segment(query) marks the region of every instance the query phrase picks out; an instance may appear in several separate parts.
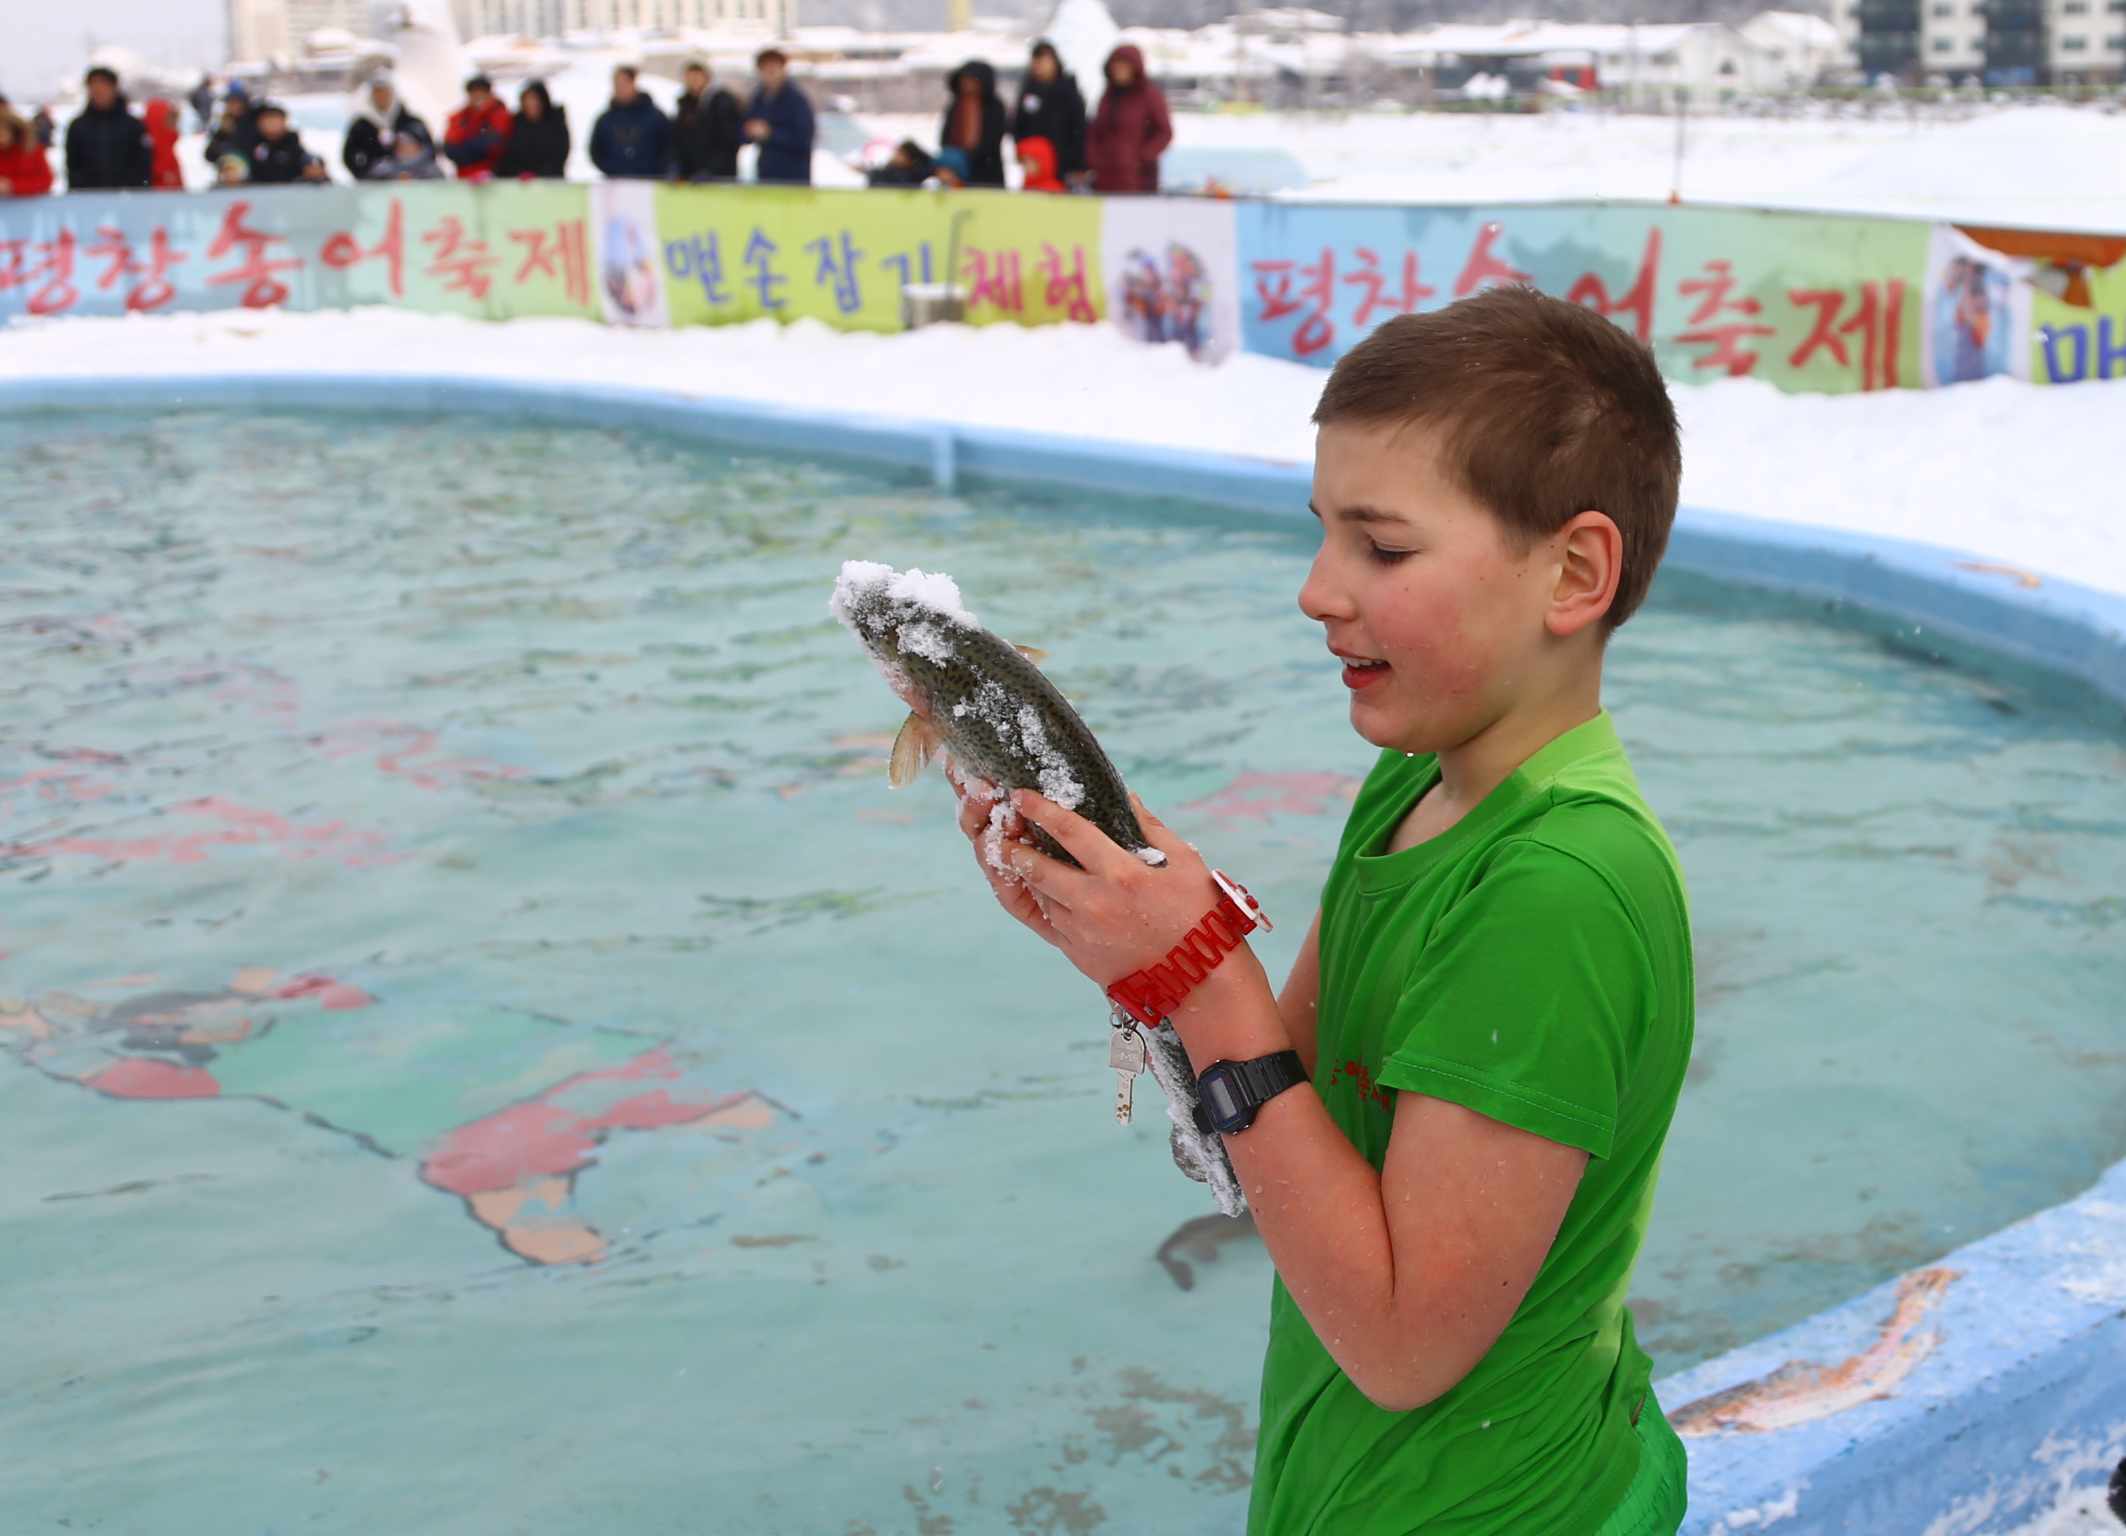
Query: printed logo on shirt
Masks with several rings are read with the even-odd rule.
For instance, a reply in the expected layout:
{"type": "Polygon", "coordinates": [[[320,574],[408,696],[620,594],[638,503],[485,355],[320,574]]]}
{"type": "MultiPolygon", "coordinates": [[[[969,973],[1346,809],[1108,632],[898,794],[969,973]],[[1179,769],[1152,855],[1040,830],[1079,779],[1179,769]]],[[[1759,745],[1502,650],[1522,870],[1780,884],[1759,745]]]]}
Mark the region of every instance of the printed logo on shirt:
{"type": "Polygon", "coordinates": [[[1385,1090],[1375,1083],[1369,1069],[1360,1061],[1350,1060],[1332,1070],[1329,1079],[1329,1086],[1334,1086],[1347,1081],[1352,1084],[1359,1099],[1372,1101],[1384,1110],[1392,1111],[1392,1105],[1385,1090]]]}

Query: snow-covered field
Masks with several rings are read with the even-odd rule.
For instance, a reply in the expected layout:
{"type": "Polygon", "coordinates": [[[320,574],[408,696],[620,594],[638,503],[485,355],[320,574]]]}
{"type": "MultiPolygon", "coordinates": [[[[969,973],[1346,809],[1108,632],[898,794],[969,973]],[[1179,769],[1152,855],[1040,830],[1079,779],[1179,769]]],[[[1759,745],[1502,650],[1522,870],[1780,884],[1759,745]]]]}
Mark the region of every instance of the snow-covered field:
{"type": "MultiPolygon", "coordinates": [[[[936,327],[901,336],[842,335],[814,322],[637,332],[566,319],[495,324],[384,309],[302,315],[250,312],[19,323],[0,333],[0,376],[249,370],[457,373],[543,379],[566,378],[972,423],[1304,462],[1313,454],[1309,417],[1324,371],[1244,353],[1213,369],[1194,365],[1178,347],[1144,347],[1108,327],[936,327]]],[[[2046,388],[2000,379],[1943,390],[1839,397],[1788,395],[1749,379],[1674,389],[1685,430],[1685,500],[1706,508],[1917,539],[2126,593],[2126,520],[2118,494],[2126,380],[2046,388]]]]}

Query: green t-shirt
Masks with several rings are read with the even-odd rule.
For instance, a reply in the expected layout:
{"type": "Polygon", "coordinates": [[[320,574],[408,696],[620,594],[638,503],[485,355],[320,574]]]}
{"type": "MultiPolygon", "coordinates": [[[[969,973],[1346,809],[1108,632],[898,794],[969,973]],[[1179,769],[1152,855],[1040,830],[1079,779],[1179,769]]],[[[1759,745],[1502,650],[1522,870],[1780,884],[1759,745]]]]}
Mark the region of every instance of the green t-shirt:
{"type": "Polygon", "coordinates": [[[1693,976],[1684,885],[1674,852],[1643,800],[1607,712],[1547,744],[1447,833],[1398,854],[1383,853],[1396,827],[1438,776],[1436,759],[1385,752],[1357,798],[1323,897],[1316,1089],[1340,1128],[1377,1168],[1390,1144],[1395,1091],[1426,1093],[1592,1154],[1584,1176],[1534,1284],[1499,1339],[1458,1386],[1427,1406],[1402,1414],[1376,1408],[1333,1361],[1280,1281],[1275,1287],[1249,1536],[1591,1536],[1630,1484],[1640,1455],[1630,1416],[1649,1385],[1650,1361],[1636,1343],[1624,1298],[1650,1213],[1661,1152],[1688,1062],[1693,1030],[1693,976]]]}

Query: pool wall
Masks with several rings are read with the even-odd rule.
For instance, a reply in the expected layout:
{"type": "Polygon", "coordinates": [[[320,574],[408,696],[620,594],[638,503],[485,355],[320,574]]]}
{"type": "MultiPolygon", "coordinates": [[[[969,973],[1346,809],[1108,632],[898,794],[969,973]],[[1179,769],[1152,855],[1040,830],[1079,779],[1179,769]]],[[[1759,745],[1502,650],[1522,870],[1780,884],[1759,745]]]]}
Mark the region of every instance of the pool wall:
{"type": "MultiPolygon", "coordinates": [[[[2126,1450],[2126,1161],[2078,1198],[2026,1219],[1802,1323],[1659,1383],[1659,1398],[1690,1435],[1691,1505],[1685,1536],[1720,1536],[1782,1524],[1790,1534],[1844,1532],[1977,1536],[2008,1531],[2050,1506],[2066,1488],[2101,1483],[2126,1450]]],[[[668,431],[748,448],[823,454],[901,467],[947,490],[963,480],[1052,483],[1271,514],[1306,516],[1310,465],[878,416],[829,413],[666,391],[446,376],[264,373],[198,377],[0,379],[0,410],[228,408],[383,411],[421,416],[465,410],[668,431]]],[[[1993,560],[1923,545],[1686,508],[1679,516],[1667,562],[1725,581],[1854,606],[2077,678],[2126,704],[2126,599],[1993,560]]]]}

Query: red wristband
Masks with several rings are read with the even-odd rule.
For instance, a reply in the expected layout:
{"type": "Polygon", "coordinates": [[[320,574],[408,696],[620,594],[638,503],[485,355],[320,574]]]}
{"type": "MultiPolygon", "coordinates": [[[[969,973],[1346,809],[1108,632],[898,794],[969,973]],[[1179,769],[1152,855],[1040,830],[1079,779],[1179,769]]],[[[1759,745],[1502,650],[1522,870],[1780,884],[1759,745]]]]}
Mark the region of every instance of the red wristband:
{"type": "Polygon", "coordinates": [[[1105,988],[1110,1001],[1146,1027],[1155,1027],[1173,1008],[1258,926],[1270,932],[1272,925],[1258,902],[1237,882],[1215,869],[1212,876],[1224,893],[1215,907],[1167,954],[1165,961],[1129,974],[1105,988]]]}

